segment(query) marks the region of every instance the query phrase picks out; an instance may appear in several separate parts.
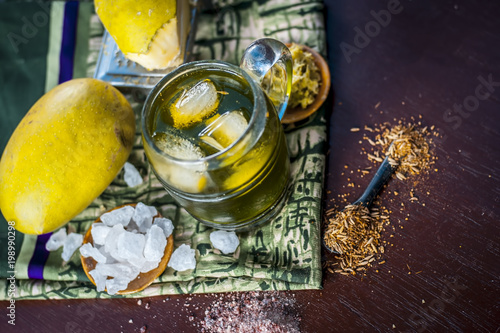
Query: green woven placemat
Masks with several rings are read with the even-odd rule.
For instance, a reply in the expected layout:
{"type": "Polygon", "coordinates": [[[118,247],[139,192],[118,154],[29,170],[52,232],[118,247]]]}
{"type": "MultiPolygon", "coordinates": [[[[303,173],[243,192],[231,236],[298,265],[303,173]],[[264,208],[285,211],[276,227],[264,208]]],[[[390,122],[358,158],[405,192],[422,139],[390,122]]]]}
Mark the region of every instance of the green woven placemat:
{"type": "MultiPolygon", "coordinates": [[[[259,290],[321,289],[320,233],[322,188],[325,162],[326,130],[324,110],[321,110],[300,126],[290,126],[285,130],[290,154],[293,186],[283,211],[272,221],[249,232],[239,233],[240,246],[235,254],[223,255],[214,250],[209,240],[210,229],[199,223],[175,203],[162,187],[152,172],[145,158],[139,132],[129,162],[137,167],[144,179],[144,183],[132,189],[125,184],[122,171],[100,197],[65,227],[82,235],[102,211],[125,203],[140,202],[156,206],[161,213],[174,221],[174,249],[185,243],[196,249],[197,265],[195,270],[177,272],[169,268],[149,287],[143,291],[126,297],[141,297],[152,295],[259,290]]],[[[295,42],[305,44],[325,54],[325,41],[321,1],[233,1],[231,5],[223,5],[223,1],[213,1],[213,8],[205,9],[200,15],[194,52],[197,59],[219,59],[238,64],[243,50],[253,40],[263,37],[272,37],[287,42],[295,42]]],[[[45,92],[57,84],[63,70],[61,56],[64,51],[64,19],[71,15],[65,2],[52,2],[46,9],[36,3],[24,4],[0,4],[0,36],[13,32],[22,37],[23,17],[31,18],[43,11],[50,17],[48,24],[36,28],[38,37],[17,45],[17,51],[10,41],[1,40],[0,60],[11,65],[9,73],[1,72],[0,79],[6,88],[2,93],[0,116],[2,120],[1,145],[2,150],[16,125],[32,104],[45,92]],[[15,75],[10,85],[4,84],[10,75],[15,75]]],[[[67,264],[62,262],[60,250],[51,253],[42,265],[43,280],[30,278],[30,271],[37,263],[39,252],[36,248],[39,237],[15,233],[15,269],[10,268],[7,253],[7,223],[1,221],[0,243],[5,245],[0,249],[1,287],[0,299],[12,298],[8,287],[15,286],[15,299],[80,298],[107,298],[112,296],[96,291],[83,272],[77,252],[67,264]],[[15,285],[8,278],[15,274],[15,285]]],[[[72,77],[92,76],[103,31],[90,3],[80,3],[77,12],[75,49],[72,77]]],[[[141,96],[127,94],[138,118],[142,103],[141,96]]]]}

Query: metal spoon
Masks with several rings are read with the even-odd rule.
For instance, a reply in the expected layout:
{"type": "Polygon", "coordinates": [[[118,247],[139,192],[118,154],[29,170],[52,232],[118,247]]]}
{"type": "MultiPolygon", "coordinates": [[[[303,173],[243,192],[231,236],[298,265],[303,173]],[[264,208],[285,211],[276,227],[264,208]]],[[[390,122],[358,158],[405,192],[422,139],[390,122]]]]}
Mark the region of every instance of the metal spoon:
{"type": "MultiPolygon", "coordinates": [[[[370,207],[373,201],[383,187],[388,181],[397,168],[397,165],[392,165],[389,161],[389,155],[383,161],[373,178],[364,192],[352,205],[362,205],[368,208],[370,207]]],[[[325,248],[330,252],[335,254],[339,254],[337,251],[327,246],[323,235],[322,241],[325,248]]],[[[391,150],[389,146],[389,151],[391,150]]]]}

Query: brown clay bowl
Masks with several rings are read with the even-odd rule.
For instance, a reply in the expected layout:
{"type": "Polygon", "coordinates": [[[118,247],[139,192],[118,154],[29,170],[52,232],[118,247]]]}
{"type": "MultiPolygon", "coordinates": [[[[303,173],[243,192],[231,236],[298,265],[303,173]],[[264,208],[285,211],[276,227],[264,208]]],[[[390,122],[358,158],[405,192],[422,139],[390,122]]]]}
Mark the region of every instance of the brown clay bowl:
{"type": "MultiPolygon", "coordinates": [[[[304,45],[298,44],[304,51],[311,53],[314,59],[314,61],[320,71],[322,81],[317,95],[314,102],[305,108],[302,108],[300,105],[294,108],[287,108],[281,122],[285,124],[290,124],[305,119],[314,113],[323,104],[327,97],[330,89],[331,84],[331,80],[329,68],[327,63],[323,57],[319,53],[312,49],[304,45]]],[[[292,45],[288,42],[287,47],[289,47],[292,45]]]]}
{"type": "MultiPolygon", "coordinates": [[[[164,272],[172,254],[174,242],[172,234],[167,239],[167,244],[165,248],[164,254],[157,268],[145,273],[140,273],[137,278],[131,281],[125,290],[122,290],[116,293],[122,295],[131,294],[142,290],[149,286],[152,282],[164,272]]],[[[91,257],[84,258],[86,257],[81,256],[81,262],[85,273],[91,282],[95,285],[95,282],[89,272],[95,269],[97,262],[91,257]]],[[[92,226],[91,226],[84,237],[83,244],[90,243],[93,245],[93,241],[91,232],[92,226]]],[[[107,211],[108,212],[125,206],[127,205],[122,205],[107,211]]],[[[96,223],[101,222],[100,216],[93,222],[96,223]]],[[[154,217],[161,217],[160,212],[154,217]]],[[[135,207],[137,204],[126,204],[135,207]]]]}

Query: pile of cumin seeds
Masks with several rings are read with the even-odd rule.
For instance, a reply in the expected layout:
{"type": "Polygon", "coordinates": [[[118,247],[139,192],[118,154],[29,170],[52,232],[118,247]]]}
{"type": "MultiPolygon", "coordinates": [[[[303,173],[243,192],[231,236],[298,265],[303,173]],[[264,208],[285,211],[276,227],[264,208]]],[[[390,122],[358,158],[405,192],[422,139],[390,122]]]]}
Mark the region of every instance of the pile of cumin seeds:
{"type": "Polygon", "coordinates": [[[433,140],[429,137],[435,126],[421,128],[421,122],[405,124],[401,119],[397,125],[392,126],[388,123],[384,123],[374,129],[365,126],[365,130],[369,132],[377,132],[374,141],[365,135],[363,138],[368,141],[374,148],[373,154],[367,153],[368,159],[374,162],[383,162],[383,156],[388,156],[390,164],[398,167],[396,173],[396,177],[401,180],[405,180],[408,175],[415,175],[419,174],[430,166],[434,161],[431,156],[429,143],[433,140]],[[381,151],[375,149],[379,147],[381,151]]]}
{"type": "MultiPolygon", "coordinates": [[[[380,239],[384,224],[388,223],[389,216],[380,212],[379,208],[372,208],[371,211],[366,207],[362,205],[347,205],[344,209],[336,213],[333,218],[330,218],[325,230],[324,237],[325,245],[337,252],[335,256],[337,262],[330,263],[327,269],[332,273],[339,273],[343,275],[354,275],[358,273],[366,271],[377,258],[379,254],[384,252],[384,248],[381,244],[380,239]]],[[[331,211],[326,213],[331,215],[331,211]]]]}
{"type": "MultiPolygon", "coordinates": [[[[376,263],[381,264],[386,262],[381,258],[386,246],[390,244],[387,240],[381,240],[381,235],[390,229],[394,232],[395,228],[389,219],[390,213],[386,208],[380,207],[369,210],[364,207],[358,207],[341,210],[343,206],[338,206],[348,200],[352,193],[338,194],[339,201],[334,207],[326,212],[324,240],[329,247],[335,249],[339,254],[335,256],[335,261],[328,259],[324,262],[324,267],[331,273],[338,273],[346,275],[361,273],[365,276],[367,268],[376,263]],[[345,221],[358,221],[359,227],[355,228],[345,221]]],[[[410,123],[403,119],[398,121],[394,118],[394,127],[389,123],[377,124],[372,128],[364,125],[363,139],[369,143],[368,147],[362,145],[360,153],[367,155],[369,160],[376,164],[372,167],[361,167],[343,171],[341,175],[347,175],[348,187],[356,188],[353,177],[366,178],[374,171],[387,155],[392,165],[398,165],[395,175],[400,181],[407,181],[409,177],[425,173],[438,158],[432,154],[431,147],[434,143],[433,138],[441,136],[434,126],[424,127],[421,122],[412,117],[410,123]]],[[[417,189],[411,188],[409,202],[420,201],[414,193],[417,189]]],[[[351,132],[359,132],[361,127],[351,128],[351,132]]],[[[394,202],[398,192],[394,191],[394,196],[390,202],[394,202]]],[[[397,205],[402,210],[405,205],[401,201],[401,207],[397,205]]],[[[419,182],[413,181],[414,187],[419,182]]],[[[346,163],[345,169],[349,169],[346,163]]],[[[404,198],[398,197],[398,201],[404,198]]],[[[364,144],[361,139],[359,143],[364,144]]]]}

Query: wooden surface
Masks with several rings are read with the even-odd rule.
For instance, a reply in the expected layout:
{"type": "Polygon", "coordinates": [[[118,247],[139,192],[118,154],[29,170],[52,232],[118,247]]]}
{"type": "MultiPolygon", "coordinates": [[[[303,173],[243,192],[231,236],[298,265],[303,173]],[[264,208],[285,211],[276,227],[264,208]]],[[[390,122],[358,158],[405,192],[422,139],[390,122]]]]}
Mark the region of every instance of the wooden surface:
{"type": "MultiPolygon", "coordinates": [[[[369,43],[350,55],[350,63],[341,50],[342,42],[355,46],[355,27],[362,29],[375,18],[369,13],[387,9],[388,1],[326,1],[329,51],[333,85],[329,108],[329,147],[325,186],[325,210],[337,204],[339,194],[349,194],[353,201],[368,183],[368,177],[361,178],[356,169],[372,165],[360,152],[362,132],[351,133],[350,128],[422,115],[423,125],[435,125],[443,136],[433,150],[438,159],[431,173],[405,181],[391,180],[381,197],[382,203],[391,210],[391,222],[394,229],[389,228],[383,237],[391,243],[383,257],[387,263],[372,268],[364,278],[325,274],[323,291],[294,291],[302,319],[302,332],[367,332],[376,331],[433,332],[460,331],[498,332],[500,327],[499,292],[499,176],[500,142],[499,138],[500,102],[500,3],[496,1],[400,1],[401,11],[391,15],[391,21],[378,31],[373,30],[369,43]],[[469,106],[460,113],[453,111],[454,104],[473,103],[479,82],[478,76],[495,82],[489,97],[469,106]],[[419,198],[414,204],[408,200],[411,187],[419,198]],[[347,187],[349,176],[356,187],[347,187]]],[[[137,332],[146,324],[149,332],[196,332],[195,324],[204,316],[203,312],[216,294],[144,298],[139,306],[136,299],[51,301],[20,301],[16,303],[16,325],[14,330],[2,318],[0,325],[1,332],[137,332]]]]}

